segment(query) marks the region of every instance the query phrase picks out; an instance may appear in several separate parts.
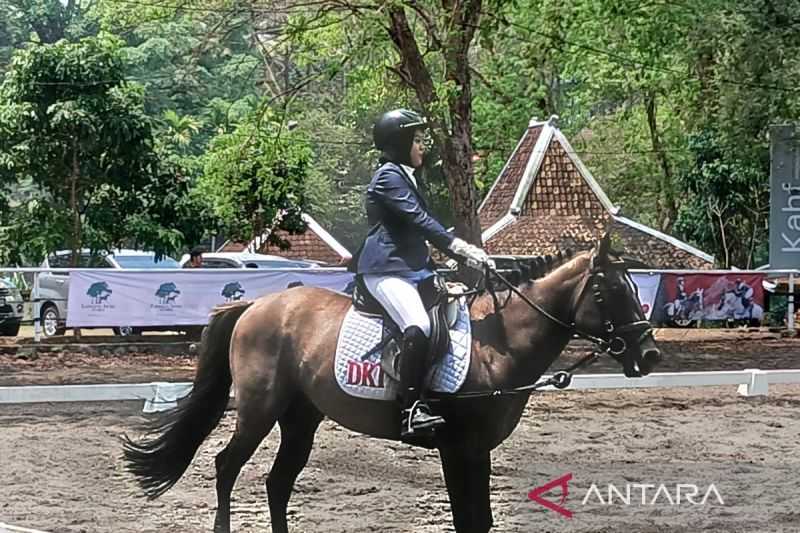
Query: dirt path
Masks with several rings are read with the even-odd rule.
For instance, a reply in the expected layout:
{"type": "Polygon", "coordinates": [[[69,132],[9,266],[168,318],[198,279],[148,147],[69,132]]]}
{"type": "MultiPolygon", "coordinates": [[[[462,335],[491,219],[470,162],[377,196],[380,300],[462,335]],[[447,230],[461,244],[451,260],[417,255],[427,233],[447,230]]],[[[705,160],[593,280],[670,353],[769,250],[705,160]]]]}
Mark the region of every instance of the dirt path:
{"type": "MultiPolygon", "coordinates": [[[[798,409],[800,405],[800,385],[771,386],[769,398],[741,398],[734,387],[549,393],[533,397],[517,431],[493,455],[492,499],[497,533],[630,531],[637,533],[715,531],[721,533],[800,532],[800,470],[798,409]],[[713,483],[725,503],[670,505],[663,495],[654,505],[635,504],[642,497],[635,487],[632,505],[605,505],[593,497],[581,504],[593,483],[606,493],[609,482],[624,492],[626,484],[664,484],[675,498],[676,484],[695,484],[703,492],[713,483]],[[569,520],[527,499],[529,490],[570,472],[573,476],[565,506],[575,515],[569,520]]],[[[123,434],[137,435],[143,421],[141,401],[94,404],[41,404],[0,407],[0,521],[57,533],[209,532],[215,507],[213,457],[224,445],[233,429],[231,412],[202,447],[181,483],[156,502],[146,501],[122,467],[119,438],[123,434]]],[[[436,453],[357,435],[326,421],[321,427],[309,465],[299,480],[290,507],[290,522],[293,532],[410,532],[419,533],[452,532],[449,505],[436,453]]],[[[55,353],[32,361],[0,355],[0,385],[59,383],[95,383],[191,380],[195,361],[189,356],[132,355],[107,357],[55,353]]],[[[800,368],[800,341],[770,334],[658,332],[666,357],[660,371],[754,368],[800,368]]],[[[245,468],[235,490],[233,521],[236,532],[268,532],[264,478],[280,438],[276,428],[245,468]]],[[[603,361],[588,369],[593,372],[620,372],[615,362],[603,361]]],[[[578,344],[564,356],[567,361],[583,352],[578,344]]],[[[549,494],[549,500],[558,501],[558,491],[549,494]]]]}
{"type": "MultiPolygon", "coordinates": [[[[494,453],[492,496],[496,525],[493,531],[515,533],[538,531],[603,532],[796,532],[800,530],[797,444],[800,434],[795,416],[800,405],[800,386],[774,386],[766,399],[740,398],[732,388],[550,393],[532,400],[518,430],[494,453]],[[595,498],[580,504],[592,483],[604,487],[610,482],[623,490],[626,483],[666,484],[674,498],[676,483],[696,484],[703,493],[713,482],[725,505],[712,498],[706,505],[670,505],[663,497],[655,504],[603,505],[595,498]],[[566,473],[574,474],[565,506],[575,514],[570,520],[526,499],[528,491],[566,473]]],[[[139,533],[148,532],[192,533],[210,530],[215,505],[213,458],[231,433],[232,416],[228,416],[202,447],[182,482],[158,501],[145,501],[121,465],[119,435],[135,433],[142,420],[139,404],[0,406],[0,477],[4,484],[0,501],[0,521],[55,532],[139,533]]],[[[326,421],[320,429],[312,458],[298,482],[290,507],[290,523],[294,532],[407,532],[430,533],[451,531],[449,505],[435,453],[356,435],[326,421]]],[[[268,532],[264,477],[280,436],[275,430],[244,469],[234,493],[233,521],[236,532],[268,532]]],[[[557,491],[549,499],[558,501],[557,491]]]]}

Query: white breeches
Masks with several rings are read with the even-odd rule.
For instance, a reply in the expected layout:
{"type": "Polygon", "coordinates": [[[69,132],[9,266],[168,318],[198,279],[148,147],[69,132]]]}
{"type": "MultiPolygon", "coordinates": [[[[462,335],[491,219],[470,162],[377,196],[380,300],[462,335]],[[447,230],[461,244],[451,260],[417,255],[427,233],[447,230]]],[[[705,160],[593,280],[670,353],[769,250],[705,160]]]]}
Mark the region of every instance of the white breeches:
{"type": "Polygon", "coordinates": [[[430,337],[430,322],[417,288],[413,281],[396,276],[379,274],[380,275],[367,274],[363,276],[364,283],[372,295],[384,308],[399,327],[401,332],[412,326],[416,326],[420,328],[426,337],[430,337]]]}

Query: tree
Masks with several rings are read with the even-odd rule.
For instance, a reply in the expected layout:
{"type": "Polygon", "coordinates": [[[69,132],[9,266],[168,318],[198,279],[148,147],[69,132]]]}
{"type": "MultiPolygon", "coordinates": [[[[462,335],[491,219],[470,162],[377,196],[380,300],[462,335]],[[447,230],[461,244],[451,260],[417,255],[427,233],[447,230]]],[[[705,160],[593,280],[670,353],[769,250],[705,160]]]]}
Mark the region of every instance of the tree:
{"type": "Polygon", "coordinates": [[[680,177],[680,184],[686,200],[681,207],[676,225],[678,231],[704,249],[714,253],[724,269],[734,266],[749,268],[757,266],[756,259],[764,260],[767,252],[768,235],[766,222],[769,214],[769,189],[764,186],[765,176],[769,171],[769,160],[752,161],[724,153],[714,132],[706,132],[693,138],[690,145],[695,155],[694,165],[680,177]]]}
{"type": "Polygon", "coordinates": [[[17,38],[27,40],[27,33],[34,33],[37,42],[47,44],[55,43],[63,39],[74,37],[79,38],[85,30],[80,27],[89,22],[82,19],[83,11],[79,1],[75,0],[0,0],[0,8],[9,22],[20,28],[17,38]]]}
{"type": "Polygon", "coordinates": [[[49,236],[46,247],[58,242],[76,251],[86,246],[96,250],[112,248],[130,242],[153,248],[158,254],[175,251],[182,245],[186,236],[181,230],[195,231],[196,221],[178,220],[187,215],[178,208],[189,204],[182,198],[188,193],[177,170],[161,164],[152,136],[152,123],[144,113],[142,87],[125,81],[119,41],[105,34],[72,43],[63,41],[50,45],[39,45],[17,52],[0,90],[0,178],[7,186],[29,178],[42,200],[57,215],[39,219],[38,229],[49,236]]]}
{"type": "MultiPolygon", "coordinates": [[[[472,126],[472,73],[470,52],[480,26],[483,8],[494,8],[482,0],[432,2],[395,2],[387,6],[374,6],[345,2],[323,2],[313,15],[303,11],[302,4],[296,5],[287,25],[288,32],[302,42],[315,32],[328,32],[331,26],[339,24],[343,27],[346,44],[338,51],[347,64],[363,62],[379,68],[378,73],[390,72],[391,78],[381,90],[393,84],[410,93],[416,105],[430,121],[432,135],[440,148],[442,171],[448,183],[456,233],[468,240],[480,244],[481,230],[477,215],[478,195],[474,180],[472,126]]],[[[320,55],[323,60],[330,56],[320,55]]]]}
{"type": "Polygon", "coordinates": [[[229,133],[221,133],[213,139],[205,156],[204,171],[198,182],[198,194],[208,199],[215,215],[219,218],[226,234],[235,239],[249,240],[268,231],[268,243],[284,247],[288,244],[271,229],[284,229],[296,234],[306,229],[301,215],[307,203],[304,183],[312,155],[307,143],[299,134],[285,129],[282,121],[276,119],[269,108],[265,108],[239,124],[229,133]]]}

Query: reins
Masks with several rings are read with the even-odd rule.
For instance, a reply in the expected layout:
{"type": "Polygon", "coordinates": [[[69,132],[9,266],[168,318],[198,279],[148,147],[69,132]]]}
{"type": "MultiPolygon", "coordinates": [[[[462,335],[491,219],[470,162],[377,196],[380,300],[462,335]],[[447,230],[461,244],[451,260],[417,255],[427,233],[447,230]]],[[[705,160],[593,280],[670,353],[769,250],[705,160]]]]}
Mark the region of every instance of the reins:
{"type": "MultiPolygon", "coordinates": [[[[494,276],[499,280],[512,292],[518,296],[528,305],[553,322],[566,329],[579,337],[589,341],[600,347],[605,347],[608,343],[604,340],[584,332],[578,329],[574,321],[569,324],[556,317],[541,306],[529,298],[523,293],[507,279],[495,270],[487,268],[487,273],[494,276]]],[[[491,284],[488,284],[487,291],[494,292],[491,288],[491,284]]],[[[584,291],[582,290],[577,302],[579,303],[584,291]]]]}
{"type": "MultiPolygon", "coordinates": [[[[491,276],[495,277],[529,306],[554,323],[569,331],[575,336],[590,341],[595,345],[595,349],[568,367],[555,373],[549,377],[531,384],[518,387],[485,391],[474,391],[437,395],[427,399],[434,402],[449,399],[463,399],[507,396],[534,392],[549,386],[559,389],[566,389],[571,383],[574,371],[595,361],[600,356],[605,354],[616,355],[616,351],[612,349],[613,341],[608,341],[582,331],[576,327],[575,321],[571,320],[569,324],[555,316],[529,298],[512,283],[498,272],[487,265],[483,277],[485,284],[485,290],[491,294],[497,311],[501,310],[508,302],[508,297],[502,307],[499,302],[491,283],[491,276]]],[[[599,291],[599,287],[596,285],[591,288],[598,303],[603,303],[599,291]]],[[[575,306],[579,305],[588,284],[588,280],[577,298],[575,306]]],[[[610,321],[606,321],[609,334],[613,333],[615,328],[610,321]]],[[[474,295],[484,291],[478,289],[469,292],[474,295]]]]}

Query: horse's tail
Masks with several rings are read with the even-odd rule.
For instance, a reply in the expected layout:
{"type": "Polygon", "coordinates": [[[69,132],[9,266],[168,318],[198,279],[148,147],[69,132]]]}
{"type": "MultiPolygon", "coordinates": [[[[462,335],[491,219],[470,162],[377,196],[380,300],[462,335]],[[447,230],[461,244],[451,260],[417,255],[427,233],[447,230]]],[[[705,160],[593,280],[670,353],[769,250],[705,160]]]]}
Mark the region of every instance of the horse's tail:
{"type": "Polygon", "coordinates": [[[235,322],[253,302],[237,302],[215,308],[208,325],[203,331],[196,375],[192,392],[174,408],[147,426],[148,433],[158,435],[151,439],[135,443],[125,435],[123,439],[124,456],[129,471],[135,475],[147,496],[152,499],[157,498],[172,487],[181,477],[191,462],[198,448],[220,421],[227,406],[232,380],[229,364],[229,349],[235,322]]]}

